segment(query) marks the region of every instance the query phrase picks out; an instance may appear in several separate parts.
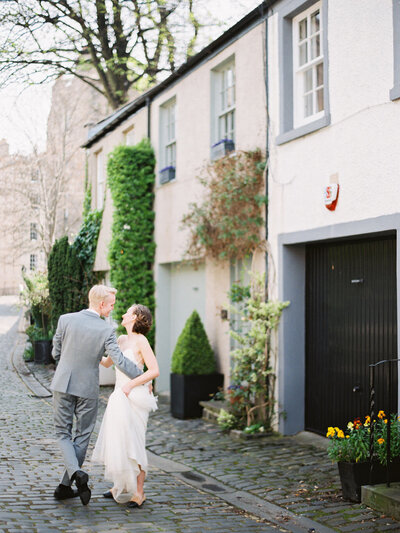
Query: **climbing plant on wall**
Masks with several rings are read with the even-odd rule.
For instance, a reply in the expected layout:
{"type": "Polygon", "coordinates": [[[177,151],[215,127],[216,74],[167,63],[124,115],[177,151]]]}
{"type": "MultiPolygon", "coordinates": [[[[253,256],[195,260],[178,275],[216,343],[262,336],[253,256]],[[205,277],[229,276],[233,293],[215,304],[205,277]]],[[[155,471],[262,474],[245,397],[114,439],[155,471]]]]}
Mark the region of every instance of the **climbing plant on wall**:
{"type": "MultiPolygon", "coordinates": [[[[154,313],[155,306],[153,268],[155,252],[154,231],[154,221],[155,215],[153,210],[155,177],[154,173],[155,159],[153,149],[146,139],[134,146],[117,146],[110,155],[107,163],[108,182],[113,200],[114,210],[112,228],[112,238],[109,247],[109,261],[111,269],[111,283],[119,291],[114,309],[113,317],[119,322],[122,316],[133,303],[145,304],[154,313]]],[[[154,325],[149,335],[149,342],[154,343],[154,325]]]]}
{"type": "Polygon", "coordinates": [[[241,259],[252,253],[263,240],[262,229],[264,225],[264,207],[267,201],[264,190],[264,177],[265,161],[261,151],[258,149],[253,151],[240,151],[233,155],[226,156],[208,165],[198,178],[204,189],[204,197],[202,202],[190,204],[188,213],[182,218],[182,227],[189,230],[189,241],[185,256],[191,260],[208,256],[216,260],[241,259]]]}

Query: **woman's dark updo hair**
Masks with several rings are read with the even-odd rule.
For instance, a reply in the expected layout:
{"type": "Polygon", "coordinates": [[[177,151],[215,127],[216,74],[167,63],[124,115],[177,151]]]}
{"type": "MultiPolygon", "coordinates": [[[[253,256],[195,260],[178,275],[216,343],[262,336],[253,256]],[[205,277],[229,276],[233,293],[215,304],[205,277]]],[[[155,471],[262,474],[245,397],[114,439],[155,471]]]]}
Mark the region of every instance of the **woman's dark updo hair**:
{"type": "Polygon", "coordinates": [[[132,307],[132,314],[137,317],[132,327],[132,332],[139,333],[145,335],[148,333],[151,328],[153,320],[152,315],[150,311],[146,306],[139,304],[134,304],[132,307]]]}

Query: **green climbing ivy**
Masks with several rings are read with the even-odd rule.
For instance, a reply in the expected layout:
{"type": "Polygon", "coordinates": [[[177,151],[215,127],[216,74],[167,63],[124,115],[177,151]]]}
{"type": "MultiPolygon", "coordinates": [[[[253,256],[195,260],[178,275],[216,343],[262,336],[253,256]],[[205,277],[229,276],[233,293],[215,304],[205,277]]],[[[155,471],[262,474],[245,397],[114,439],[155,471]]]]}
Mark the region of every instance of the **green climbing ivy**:
{"type": "MultiPolygon", "coordinates": [[[[155,159],[154,152],[148,140],[144,140],[134,146],[117,146],[109,156],[107,168],[108,182],[113,200],[114,210],[112,228],[112,235],[108,257],[111,269],[111,283],[118,291],[113,317],[119,322],[122,316],[133,303],[139,303],[147,306],[154,313],[155,306],[153,268],[155,253],[154,230],[154,220],[155,216],[153,207],[155,174],[154,173],[155,159]]],[[[149,343],[154,344],[154,325],[149,334],[149,343]]]]}

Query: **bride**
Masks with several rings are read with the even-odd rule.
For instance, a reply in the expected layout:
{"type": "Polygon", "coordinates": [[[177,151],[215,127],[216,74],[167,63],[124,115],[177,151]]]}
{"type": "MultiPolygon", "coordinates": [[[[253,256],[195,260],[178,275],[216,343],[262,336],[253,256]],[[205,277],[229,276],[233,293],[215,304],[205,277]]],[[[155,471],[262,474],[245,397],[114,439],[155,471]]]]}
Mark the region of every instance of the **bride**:
{"type": "MultiPolygon", "coordinates": [[[[105,477],[108,481],[113,482],[113,487],[103,495],[107,498],[112,498],[119,503],[128,503],[128,507],[139,507],[145,502],[144,485],[148,466],[145,445],[145,436],[149,412],[157,409],[157,402],[149,387],[149,382],[159,375],[159,369],[157,361],[146,336],[152,325],[152,316],[150,310],[143,305],[135,304],[129,308],[122,318],[122,325],[127,329],[127,334],[119,337],[118,342],[124,355],[132,360],[142,369],[146,364],[147,370],[135,379],[131,379],[117,369],[115,389],[109,398],[108,402],[92,457],[92,462],[103,464],[105,468],[105,477]]],[[[101,364],[106,367],[110,367],[113,363],[110,357],[103,357],[101,364]]]]}

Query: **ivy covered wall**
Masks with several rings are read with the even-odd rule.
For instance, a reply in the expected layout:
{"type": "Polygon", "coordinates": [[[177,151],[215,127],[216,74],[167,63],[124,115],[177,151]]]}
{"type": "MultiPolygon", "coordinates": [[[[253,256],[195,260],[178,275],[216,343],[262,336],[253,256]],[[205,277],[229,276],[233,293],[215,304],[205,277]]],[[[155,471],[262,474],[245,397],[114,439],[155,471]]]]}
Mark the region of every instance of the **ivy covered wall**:
{"type": "MultiPolygon", "coordinates": [[[[113,317],[120,323],[122,316],[132,304],[139,303],[148,306],[154,316],[155,305],[153,267],[155,257],[154,224],[155,215],[153,206],[154,202],[155,164],[154,152],[148,140],[144,140],[134,146],[117,146],[109,156],[107,167],[108,180],[114,207],[112,234],[108,257],[111,269],[111,283],[118,291],[113,317]]],[[[154,325],[148,336],[150,343],[154,346],[154,325]]]]}

